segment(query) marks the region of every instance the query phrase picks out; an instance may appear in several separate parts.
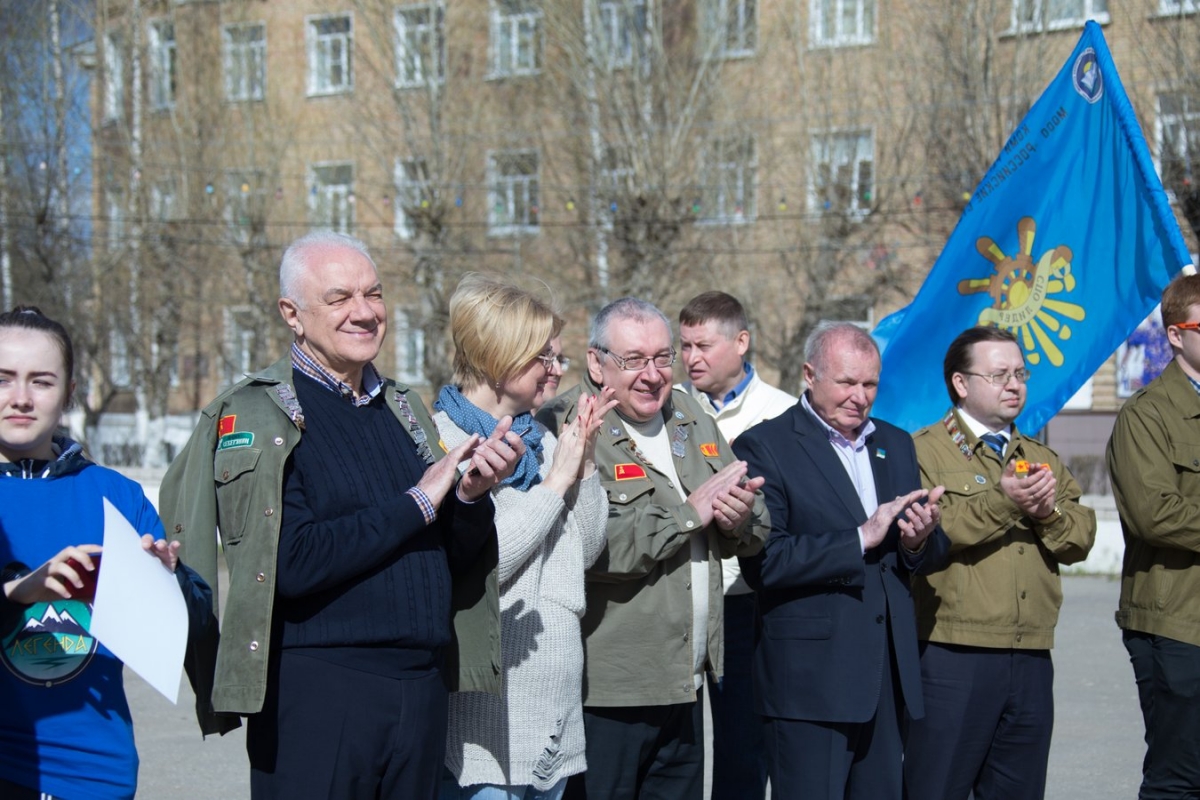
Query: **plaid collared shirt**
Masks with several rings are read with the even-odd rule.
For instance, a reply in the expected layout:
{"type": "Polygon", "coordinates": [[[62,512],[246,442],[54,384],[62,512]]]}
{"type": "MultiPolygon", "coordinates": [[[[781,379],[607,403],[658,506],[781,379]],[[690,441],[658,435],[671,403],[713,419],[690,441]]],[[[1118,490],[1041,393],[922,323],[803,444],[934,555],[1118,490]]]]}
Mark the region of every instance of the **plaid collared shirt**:
{"type": "Polygon", "coordinates": [[[302,350],[294,341],[291,348],[291,359],[293,367],[358,407],[368,404],[383,390],[383,380],[370,361],[364,366],[362,380],[364,392],[357,398],[354,388],[337,378],[302,350]]]}

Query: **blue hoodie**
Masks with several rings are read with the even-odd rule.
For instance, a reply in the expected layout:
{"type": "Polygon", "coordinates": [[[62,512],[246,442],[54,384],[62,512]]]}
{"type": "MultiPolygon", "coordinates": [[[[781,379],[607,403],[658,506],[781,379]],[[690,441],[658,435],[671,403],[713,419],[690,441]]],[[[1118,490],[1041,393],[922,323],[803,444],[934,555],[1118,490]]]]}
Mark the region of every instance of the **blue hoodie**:
{"type": "MultiPolygon", "coordinates": [[[[122,682],[122,663],[90,634],[91,603],[80,600],[60,600],[21,608],[19,615],[5,614],[0,635],[0,778],[53,795],[71,798],[130,798],[135,794],[138,763],[132,724],[122,682]]],[[[104,516],[102,498],[108,498],[138,532],[164,537],[160,519],[138,484],[85,458],[78,444],[67,439],[55,439],[56,461],[26,461],[0,464],[0,567],[19,572],[34,569],[69,545],[103,543],[104,516]]],[[[207,610],[211,592],[200,578],[182,566],[176,571],[192,617],[207,610]]]]}

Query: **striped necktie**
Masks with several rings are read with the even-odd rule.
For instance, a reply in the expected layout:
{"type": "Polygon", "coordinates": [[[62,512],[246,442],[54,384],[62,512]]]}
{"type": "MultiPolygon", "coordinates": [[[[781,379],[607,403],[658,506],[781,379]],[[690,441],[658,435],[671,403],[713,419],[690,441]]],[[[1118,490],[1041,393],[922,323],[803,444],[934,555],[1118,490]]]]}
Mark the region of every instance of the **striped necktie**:
{"type": "Polygon", "coordinates": [[[988,432],[982,435],[980,439],[1002,459],[1007,442],[1006,438],[1002,434],[988,432]]]}

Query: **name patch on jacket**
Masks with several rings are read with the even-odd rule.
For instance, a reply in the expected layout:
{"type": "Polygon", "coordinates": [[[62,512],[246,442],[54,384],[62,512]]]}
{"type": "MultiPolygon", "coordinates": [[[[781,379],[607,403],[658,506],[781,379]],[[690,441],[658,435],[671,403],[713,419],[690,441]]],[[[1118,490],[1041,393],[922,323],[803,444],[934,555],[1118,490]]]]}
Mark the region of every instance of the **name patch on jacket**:
{"type": "Polygon", "coordinates": [[[718,444],[714,443],[702,443],[700,446],[700,451],[702,455],[711,458],[719,456],[718,444]]]}
{"type": "Polygon", "coordinates": [[[615,464],[614,471],[614,479],[618,481],[645,478],[647,477],[647,473],[643,467],[635,463],[615,464]]]}
{"type": "Polygon", "coordinates": [[[254,433],[250,432],[235,432],[221,436],[217,446],[217,451],[252,446],[254,441],[254,433]]]}

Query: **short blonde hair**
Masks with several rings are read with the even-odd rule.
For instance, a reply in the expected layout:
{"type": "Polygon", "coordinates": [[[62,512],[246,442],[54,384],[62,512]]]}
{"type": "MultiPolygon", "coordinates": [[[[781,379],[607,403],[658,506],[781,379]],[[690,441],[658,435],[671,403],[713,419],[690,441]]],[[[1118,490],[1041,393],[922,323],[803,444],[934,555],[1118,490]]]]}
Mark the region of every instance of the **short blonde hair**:
{"type": "Polygon", "coordinates": [[[475,272],[463,277],[449,303],[450,328],[455,349],[454,362],[454,380],[464,391],[480,385],[496,385],[515,375],[545,349],[548,341],[561,332],[563,321],[550,305],[530,292],[511,284],[475,272]]]}

